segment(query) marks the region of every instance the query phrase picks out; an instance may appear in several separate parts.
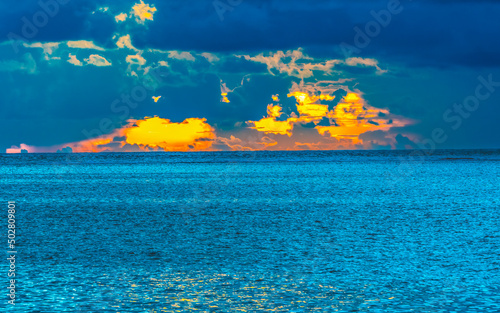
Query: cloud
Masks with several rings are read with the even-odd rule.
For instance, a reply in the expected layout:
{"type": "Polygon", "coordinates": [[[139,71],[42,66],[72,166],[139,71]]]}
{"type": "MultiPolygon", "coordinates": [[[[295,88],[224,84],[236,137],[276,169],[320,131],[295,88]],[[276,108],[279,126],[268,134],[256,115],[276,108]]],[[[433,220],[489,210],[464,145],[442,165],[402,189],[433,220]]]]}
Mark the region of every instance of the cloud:
{"type": "Polygon", "coordinates": [[[233,91],[226,86],[226,84],[221,81],[221,102],[230,103],[230,101],[227,97],[228,93],[233,91]]]}
{"type": "MultiPolygon", "coordinates": [[[[268,3],[264,1],[246,1],[243,5],[226,12],[224,23],[220,23],[214,10],[212,1],[190,1],[188,6],[181,0],[155,1],[154,23],[150,23],[148,32],[143,32],[136,45],[139,49],[148,48],[188,51],[204,51],[214,53],[240,53],[244,51],[284,51],[301,47],[317,56],[336,58],[343,56],[339,46],[343,42],[353,45],[357,26],[364,30],[367,23],[377,21],[371,16],[370,11],[379,12],[387,7],[387,1],[315,1],[312,5],[294,0],[274,0],[268,3]]],[[[500,42],[489,40],[498,36],[498,17],[500,13],[500,3],[496,1],[450,1],[402,1],[404,10],[400,15],[394,16],[387,27],[382,27],[379,35],[355,56],[402,62],[407,65],[440,68],[444,66],[463,65],[472,67],[499,66],[500,42]],[[482,16],[472,23],[469,16],[482,16]]],[[[115,19],[107,14],[92,14],[104,2],[83,1],[61,6],[61,13],[49,23],[37,35],[37,40],[45,42],[93,38],[94,42],[105,43],[117,30],[115,19]]],[[[19,22],[23,16],[30,17],[40,8],[35,2],[16,1],[4,6],[0,13],[4,22],[1,27],[5,35],[12,31],[20,35],[22,26],[19,22]]],[[[109,4],[111,11],[115,7],[126,13],[122,8],[129,8],[137,2],[137,7],[152,7],[137,1],[130,3],[116,2],[109,4]]],[[[130,20],[140,19],[132,11],[130,20]]]]}
{"type": "Polygon", "coordinates": [[[141,120],[131,120],[129,124],[121,128],[115,129],[112,133],[95,138],[57,146],[47,147],[36,147],[23,144],[19,147],[14,146],[8,149],[6,153],[20,153],[22,148],[32,152],[84,152],[125,151],[155,151],[159,150],[168,151],[194,151],[209,150],[216,139],[215,130],[206,121],[206,119],[194,118],[188,118],[179,123],[174,123],[169,120],[158,117],[147,117],[141,120]]]}
{"type": "Polygon", "coordinates": [[[327,117],[333,121],[335,125],[325,126],[317,126],[315,127],[321,135],[325,135],[341,139],[347,139],[352,140],[354,144],[362,143],[359,136],[367,131],[382,130],[387,130],[393,127],[402,127],[411,124],[409,120],[395,117],[391,118],[391,114],[388,110],[375,108],[370,106],[363,100],[359,94],[350,92],[336,105],[334,109],[327,114],[327,117]]]}
{"type": "Polygon", "coordinates": [[[67,41],[67,46],[70,48],[88,49],[92,49],[102,51],[106,50],[105,49],[96,45],[95,45],[93,41],[81,40],[77,41],[67,41]]]}
{"type": "Polygon", "coordinates": [[[368,67],[374,67],[379,75],[388,72],[380,68],[376,59],[368,58],[355,57],[344,60],[340,59],[319,59],[313,58],[304,53],[304,49],[300,48],[295,50],[271,52],[266,54],[262,53],[254,56],[246,55],[241,56],[247,60],[259,63],[265,64],[272,75],[283,74],[303,79],[312,77],[321,73],[325,75],[329,75],[340,72],[340,68],[336,69],[334,68],[339,65],[344,65],[352,67],[357,67],[361,66],[368,67]]]}
{"type": "Polygon", "coordinates": [[[102,13],[107,12],[109,11],[109,7],[99,7],[97,10],[92,12],[92,14],[95,14],[95,12],[104,12],[102,13]]]}
{"type": "Polygon", "coordinates": [[[284,73],[290,76],[301,78],[306,78],[311,77],[314,75],[313,71],[323,72],[329,74],[335,65],[343,62],[339,60],[327,60],[323,62],[314,62],[314,59],[304,54],[302,49],[295,50],[290,50],[285,52],[281,51],[266,54],[262,53],[255,56],[245,55],[241,56],[247,60],[260,63],[266,64],[270,74],[274,75],[284,73]]]}
{"type": "Polygon", "coordinates": [[[152,148],[159,147],[166,151],[178,151],[201,150],[205,150],[211,147],[212,143],[216,136],[212,127],[206,123],[206,119],[193,118],[189,118],[180,123],[172,123],[170,120],[157,117],[136,121],[137,126],[125,129],[124,134],[126,137],[126,142],[130,144],[136,144],[140,146],[148,146],[152,148]]]}
{"type": "Polygon", "coordinates": [[[189,52],[185,52],[185,51],[180,53],[177,51],[169,51],[168,53],[168,57],[174,59],[180,60],[195,61],[195,59],[193,55],[189,52]]]}
{"type": "Polygon", "coordinates": [[[299,85],[294,83],[290,89],[288,96],[296,99],[295,109],[297,113],[292,112],[286,116],[283,112],[283,107],[279,105],[269,104],[267,110],[267,116],[258,121],[248,121],[247,125],[252,129],[268,134],[279,135],[287,135],[291,140],[283,140],[277,138],[278,144],[273,146],[289,149],[335,149],[340,147],[350,149],[364,146],[369,147],[369,143],[364,144],[361,134],[368,132],[372,132],[377,130],[386,131],[394,127],[401,127],[413,124],[411,120],[391,114],[388,110],[375,108],[367,104],[360,94],[355,92],[348,92],[336,103],[332,102],[337,98],[331,91],[338,90],[339,87],[317,84],[303,84],[299,85]],[[300,138],[295,141],[295,146],[289,146],[297,134],[300,138]],[[329,141],[319,137],[329,137],[334,140],[329,141]],[[317,137],[312,130],[316,131],[317,137]]]}
{"type": "Polygon", "coordinates": [[[90,57],[83,60],[88,64],[91,64],[99,67],[106,66],[111,66],[112,64],[103,57],[99,55],[95,54],[93,54],[89,56],[90,57]]]}
{"type": "Polygon", "coordinates": [[[150,7],[149,4],[146,4],[141,0],[141,2],[134,5],[132,8],[131,14],[136,17],[136,22],[143,25],[146,20],[150,20],[153,21],[153,14],[158,10],[154,7],[150,7]]]}
{"type": "Polygon", "coordinates": [[[73,151],[74,150],[70,147],[68,146],[57,150],[56,152],[59,153],[72,153],[73,151]]]}
{"type": "Polygon", "coordinates": [[[81,66],[83,65],[81,61],[80,62],[74,54],[73,56],[70,52],[69,57],[70,58],[66,61],[69,63],[77,66],[81,66]]]}
{"type": "Polygon", "coordinates": [[[50,55],[59,47],[59,43],[57,42],[48,42],[46,43],[37,42],[29,44],[25,43],[24,45],[25,47],[34,48],[42,48],[45,55],[50,55]]]}
{"type": "Polygon", "coordinates": [[[397,134],[395,138],[396,142],[396,149],[413,149],[418,148],[416,144],[410,139],[401,134],[397,134]]]}
{"type": "MultiPolygon", "coordinates": [[[[300,121],[309,122],[319,121],[323,118],[326,117],[329,110],[328,105],[317,102],[321,100],[331,101],[335,99],[335,97],[327,94],[314,95],[310,95],[306,92],[300,91],[294,91],[290,93],[289,92],[288,97],[295,97],[298,103],[297,106],[297,110],[301,118],[300,121]]],[[[291,89],[295,89],[295,85],[294,87],[291,89]]]]}
{"type": "Polygon", "coordinates": [[[278,121],[277,118],[281,116],[282,112],[281,113],[282,108],[279,106],[269,105],[267,110],[269,115],[258,121],[248,121],[247,124],[253,129],[263,132],[267,134],[275,134],[292,136],[292,132],[295,120],[296,122],[298,118],[289,118],[284,121],[278,121]]]}
{"type": "Polygon", "coordinates": [[[32,153],[36,152],[36,148],[25,144],[20,144],[20,146],[11,146],[11,148],[6,149],[6,153],[10,154],[15,153],[15,154],[20,153],[32,153]]]}
{"type": "Polygon", "coordinates": [[[214,54],[206,52],[203,53],[201,53],[201,56],[205,58],[211,63],[215,63],[219,61],[221,59],[214,54]]]}
{"type": "MultiPolygon", "coordinates": [[[[285,71],[283,76],[273,69],[270,74],[266,64],[249,60],[235,54],[217,54],[218,60],[213,59],[211,64],[201,52],[144,50],[136,54],[127,49],[126,45],[131,44],[129,35],[124,35],[123,49],[107,49],[105,54],[89,57],[86,51],[75,51],[64,44],[53,50],[52,55],[63,55],[65,60],[72,65],[101,64],[113,63],[113,68],[105,71],[119,79],[108,80],[100,77],[99,70],[90,67],[83,71],[78,71],[78,75],[87,75],[86,80],[97,81],[116,81],[118,86],[107,93],[99,86],[93,86],[94,97],[108,96],[103,102],[111,103],[125,91],[133,89],[141,80],[123,76],[127,65],[138,73],[137,69],[151,64],[143,71],[161,69],[161,81],[155,84],[154,91],[147,91],[148,100],[159,94],[168,95],[168,105],[153,105],[152,101],[134,108],[130,107],[126,119],[168,114],[172,121],[181,121],[190,116],[203,117],[221,138],[234,138],[242,140],[239,148],[250,149],[297,149],[328,148],[333,149],[395,145],[396,128],[401,135],[414,140],[408,128],[412,121],[402,116],[412,116],[412,111],[401,111],[393,100],[405,95],[400,101],[405,104],[409,96],[408,89],[394,88],[383,88],[384,98],[372,98],[374,94],[380,97],[381,91],[376,90],[388,80],[401,81],[392,71],[390,75],[374,75],[374,71],[379,67],[377,59],[351,58],[337,64],[352,67],[370,67],[371,74],[356,76],[356,72],[344,72],[342,67],[330,71],[314,71],[311,77],[291,76],[285,71]],[[227,65],[233,60],[240,60],[246,64],[260,64],[249,74],[244,65],[239,71],[227,65]],[[386,135],[383,141],[371,140],[363,134],[382,130],[386,135]],[[250,141],[249,136],[258,133],[270,139],[264,143],[259,136],[250,141]],[[174,58],[163,61],[170,52],[174,58]],[[184,82],[185,76],[190,80],[184,82]]],[[[96,107],[88,110],[89,114],[98,113],[87,121],[83,121],[73,133],[73,137],[80,138],[81,129],[92,129],[88,124],[102,117],[102,111],[114,120],[118,114],[110,113],[109,105],[103,110],[96,107]]],[[[325,64],[329,59],[317,58],[301,53],[294,64],[304,69],[306,65],[325,64]]],[[[118,148],[117,143],[99,144],[95,151],[115,151],[131,148],[128,142],[118,148]]],[[[221,139],[212,144],[210,149],[232,149],[221,139]]],[[[45,78],[55,66],[44,62],[39,62],[45,78]]],[[[37,141],[26,141],[21,137],[5,144],[3,148],[22,142],[32,145],[37,141]]],[[[22,47],[31,51],[36,58],[42,55],[43,47],[22,47]]],[[[287,57],[279,59],[286,67],[293,63],[292,52],[287,57]]],[[[35,92],[51,100],[57,93],[35,92]]],[[[52,141],[60,144],[70,142],[53,135],[52,141]]],[[[14,70],[22,65],[16,63],[3,67],[14,70]]],[[[72,111],[59,104],[57,112],[72,111]]],[[[277,52],[250,55],[274,56],[277,52]]],[[[63,66],[70,66],[65,61],[57,66],[66,71],[63,66]]],[[[77,88],[69,87],[72,92],[78,92],[77,88]]],[[[236,142],[226,141],[236,148],[236,142]]],[[[62,96],[66,101],[74,97],[62,96]]],[[[49,116],[59,116],[51,111],[49,116]]],[[[45,103],[44,110],[51,106],[45,103]]],[[[69,71],[76,71],[71,65],[69,71]]],[[[66,115],[71,119],[71,112],[66,115]]]]}
{"type": "Polygon", "coordinates": [[[146,59],[144,59],[141,55],[137,54],[138,55],[130,55],[126,56],[126,62],[129,63],[127,70],[132,76],[138,76],[137,71],[143,70],[144,72],[142,73],[146,74],[148,72],[149,68],[150,67],[143,68],[142,66],[146,64],[146,59]]]}
{"type": "Polygon", "coordinates": [[[5,72],[24,71],[30,74],[35,74],[37,71],[37,66],[36,62],[31,54],[32,53],[26,53],[22,55],[22,61],[14,60],[12,60],[0,61],[0,72],[5,72]]]}
{"type": "Polygon", "coordinates": [[[146,62],[146,61],[142,56],[138,54],[139,55],[128,55],[126,58],[126,62],[130,64],[135,64],[140,66],[145,64],[146,62]]]}
{"type": "Polygon", "coordinates": [[[106,151],[108,150],[106,146],[112,142],[115,135],[119,133],[119,131],[116,131],[112,134],[107,136],[99,137],[101,138],[90,139],[75,143],[71,143],[66,146],[70,148],[75,152],[79,153],[86,152],[94,152],[94,153],[106,151]]]}
{"type": "Polygon", "coordinates": [[[356,66],[361,65],[369,67],[374,67],[378,70],[377,71],[378,74],[382,74],[387,72],[387,70],[382,70],[378,65],[378,61],[374,59],[367,58],[353,57],[354,58],[350,58],[346,59],[345,64],[346,64],[350,66],[356,66]]]}
{"type": "Polygon", "coordinates": [[[131,38],[129,34],[122,36],[117,40],[116,45],[120,48],[125,48],[125,47],[135,51],[140,51],[140,50],[134,47],[131,42],[131,38]]]}
{"type": "Polygon", "coordinates": [[[116,14],[115,19],[117,23],[119,22],[123,22],[127,19],[128,15],[125,13],[121,13],[117,15],[116,14]]]}

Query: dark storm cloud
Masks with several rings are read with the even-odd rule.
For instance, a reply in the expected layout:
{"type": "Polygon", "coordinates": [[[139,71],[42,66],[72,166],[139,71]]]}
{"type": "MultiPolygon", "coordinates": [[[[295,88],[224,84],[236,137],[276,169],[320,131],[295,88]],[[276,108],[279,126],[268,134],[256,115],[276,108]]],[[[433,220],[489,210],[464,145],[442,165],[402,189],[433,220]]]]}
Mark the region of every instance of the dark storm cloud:
{"type": "MultiPolygon", "coordinates": [[[[292,82],[299,83],[299,78],[285,75],[275,68],[269,70],[276,76],[269,74],[266,64],[250,61],[233,55],[254,55],[271,51],[304,48],[304,54],[321,59],[344,59],[343,43],[355,46],[356,27],[366,32],[367,23],[375,21],[372,11],[386,10],[391,0],[355,1],[318,0],[313,2],[294,0],[246,0],[222,14],[215,9],[212,0],[158,1],[144,1],[155,6],[154,20],[139,26],[132,18],[123,23],[116,23],[114,16],[120,13],[128,13],[137,1],[71,0],[65,5],[60,5],[58,12],[29,42],[47,42],[73,40],[89,40],[107,49],[116,48],[114,35],[131,34],[132,44],[140,49],[149,48],[197,52],[215,52],[221,59],[214,71],[207,59],[197,58],[196,63],[168,58],[169,68],[160,87],[148,93],[147,99],[131,110],[128,117],[137,118],[158,115],[178,123],[189,117],[205,118],[220,129],[230,131],[238,121],[258,120],[266,115],[266,107],[271,102],[270,95],[278,94],[285,114],[297,113],[295,99],[286,97],[292,82]],[[228,96],[230,103],[220,102],[220,83],[221,79],[231,91],[228,96]],[[150,97],[163,96],[157,104],[150,97]],[[97,10],[109,7],[106,13],[97,10]]],[[[391,21],[375,36],[369,38],[369,43],[350,56],[376,59],[388,74],[380,75],[376,67],[338,65],[335,69],[355,79],[355,84],[369,104],[418,121],[405,129],[427,139],[434,128],[441,127],[447,131],[448,138],[443,147],[498,146],[500,127],[496,120],[500,112],[500,89],[482,103],[480,109],[464,122],[460,129],[452,132],[442,116],[449,107],[473,93],[477,76],[493,73],[495,80],[500,82],[500,42],[498,38],[500,27],[500,1],[417,1],[401,0],[401,12],[391,16],[391,21]]],[[[110,118],[116,128],[127,122],[110,109],[110,104],[124,93],[129,93],[139,82],[126,71],[125,57],[137,51],[117,52],[114,59],[105,50],[98,53],[112,62],[113,67],[75,66],[67,63],[68,54],[59,54],[61,62],[46,62],[42,49],[20,49],[18,54],[4,42],[0,50],[0,81],[5,92],[0,94],[0,120],[2,131],[11,134],[0,139],[0,149],[16,144],[51,145],[87,139],[82,130],[96,129],[103,118],[110,118]]],[[[9,33],[21,35],[25,17],[29,20],[41,9],[37,1],[0,2],[0,34],[5,42],[9,33]]],[[[153,68],[162,60],[167,60],[164,54],[145,54],[147,65],[153,68]]],[[[73,54],[81,61],[97,51],[75,50],[73,54]]],[[[311,80],[331,80],[325,73],[315,73],[311,80]]],[[[335,101],[328,103],[331,110],[346,92],[339,90],[335,101]]],[[[402,146],[406,137],[398,137],[402,146]]]]}
{"type": "MultiPolygon", "coordinates": [[[[158,14],[146,34],[142,28],[136,31],[142,35],[137,37],[136,42],[139,47],[151,46],[168,49],[215,51],[254,51],[288,49],[303,47],[322,57],[342,57],[345,51],[338,47],[343,43],[355,46],[356,26],[366,33],[366,24],[375,20],[371,12],[386,11],[389,1],[319,1],[312,4],[301,1],[244,1],[232,10],[225,12],[223,21],[220,20],[210,1],[164,2],[157,4],[158,14]]],[[[474,66],[500,65],[500,42],[495,39],[499,27],[500,3],[496,1],[444,1],[438,2],[401,0],[400,13],[391,16],[390,23],[375,36],[369,39],[369,44],[358,51],[354,56],[371,56],[403,61],[416,66],[430,65],[435,66],[463,65],[474,66]]]]}
{"type": "MultiPolygon", "coordinates": [[[[130,31],[135,45],[140,48],[149,47],[167,49],[221,52],[279,50],[303,47],[322,57],[342,56],[344,51],[338,47],[343,43],[353,45],[356,34],[354,27],[364,30],[367,23],[376,20],[371,13],[387,10],[388,4],[397,0],[355,1],[317,1],[311,2],[284,0],[256,1],[244,1],[224,12],[222,20],[212,1],[148,1],[157,8],[154,21],[145,27],[137,27],[130,31]]],[[[355,55],[397,59],[416,66],[430,65],[435,66],[459,65],[478,66],[500,65],[500,41],[495,40],[499,27],[500,1],[420,1],[400,0],[400,13],[392,15],[390,22],[355,55]]],[[[129,11],[134,1],[71,1],[60,8],[60,13],[50,20],[47,26],[41,29],[36,37],[36,41],[51,41],[85,39],[92,39],[102,45],[110,44],[109,40],[117,27],[112,15],[129,11]],[[108,6],[112,14],[92,14],[97,8],[108,6]]],[[[30,17],[40,8],[36,1],[0,4],[2,22],[1,35],[21,29],[23,16],[30,17]]]]}
{"type": "MultiPolygon", "coordinates": [[[[99,0],[66,0],[60,2],[66,4],[61,4],[56,0],[40,0],[44,5],[40,6],[39,1],[26,1],[4,2],[0,2],[0,18],[2,21],[0,28],[0,37],[6,40],[13,35],[15,39],[20,37],[29,42],[43,42],[88,39],[97,42],[102,45],[109,44],[110,39],[117,26],[112,16],[100,14],[91,14],[100,7],[110,4],[109,1],[99,0]],[[48,17],[45,22],[41,15],[48,17]],[[48,16],[45,12],[49,12],[48,16]]],[[[117,1],[111,3],[112,6],[119,5],[117,1]]],[[[127,4],[127,11],[131,9],[127,4]]]]}

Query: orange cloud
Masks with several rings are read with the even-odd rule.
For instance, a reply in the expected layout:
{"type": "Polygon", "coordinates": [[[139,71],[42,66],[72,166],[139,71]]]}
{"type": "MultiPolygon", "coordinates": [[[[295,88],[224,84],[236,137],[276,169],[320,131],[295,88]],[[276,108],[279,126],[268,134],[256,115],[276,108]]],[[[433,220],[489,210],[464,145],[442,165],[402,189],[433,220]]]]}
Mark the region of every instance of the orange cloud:
{"type": "Polygon", "coordinates": [[[289,94],[288,93],[288,97],[295,97],[298,103],[297,108],[300,117],[299,121],[308,122],[319,121],[328,114],[328,105],[318,104],[317,101],[321,100],[325,100],[330,101],[334,100],[335,96],[326,95],[322,94],[318,96],[313,95],[309,95],[307,92],[296,91],[289,94]]]}
{"type": "MultiPolygon", "coordinates": [[[[128,151],[148,151],[153,150],[176,151],[185,151],[210,150],[213,142],[216,138],[215,131],[210,125],[206,123],[206,119],[194,118],[189,118],[180,123],[174,123],[167,119],[163,119],[159,117],[154,117],[150,118],[146,117],[144,120],[130,121],[130,124],[121,128],[117,129],[110,134],[104,135],[100,137],[48,148],[30,147],[28,152],[54,152],[59,149],[66,147],[70,147],[73,152],[94,152],[117,151],[127,152],[128,151]]],[[[19,152],[20,148],[13,147],[12,153],[19,152]]]]}
{"type": "Polygon", "coordinates": [[[326,135],[340,139],[349,139],[355,144],[361,143],[359,135],[368,131],[382,130],[384,131],[388,130],[392,127],[399,127],[407,125],[411,122],[397,117],[389,118],[390,114],[388,110],[375,108],[370,106],[357,94],[350,92],[336,106],[333,110],[328,113],[328,117],[335,121],[336,125],[328,126],[317,126],[315,127],[321,135],[326,135]]]}
{"type": "Polygon", "coordinates": [[[19,147],[15,146],[11,146],[11,148],[7,148],[5,152],[9,154],[14,153],[20,153],[27,152],[31,153],[36,152],[35,149],[35,147],[29,146],[25,144],[20,144],[20,146],[19,147]]]}
{"type": "Polygon", "coordinates": [[[221,102],[230,103],[230,101],[227,97],[229,92],[233,92],[226,86],[226,84],[221,81],[221,102]]]}
{"type": "Polygon", "coordinates": [[[228,93],[223,92],[222,94],[221,92],[221,102],[230,103],[230,101],[227,97],[228,93]]]}
{"type": "Polygon", "coordinates": [[[93,139],[85,140],[80,142],[67,145],[67,146],[71,147],[73,152],[94,152],[94,153],[106,151],[108,149],[104,146],[112,142],[114,136],[112,135],[108,135],[110,136],[105,136],[93,139]]]}
{"type": "Polygon", "coordinates": [[[335,97],[330,95],[322,94],[318,96],[308,94],[307,92],[295,91],[288,94],[288,97],[295,97],[297,101],[297,105],[296,105],[299,116],[293,114],[285,120],[277,120],[282,114],[282,106],[270,104],[267,108],[267,116],[258,121],[250,121],[246,123],[250,126],[250,128],[270,134],[276,134],[292,136],[292,132],[295,124],[300,123],[318,122],[328,114],[328,105],[319,104],[317,101],[322,100],[332,101],[335,97]]]}
{"type": "Polygon", "coordinates": [[[296,141],[278,139],[278,144],[272,145],[287,149],[334,149],[338,148],[349,149],[362,147],[364,143],[359,137],[363,133],[376,130],[387,131],[393,127],[402,127],[413,122],[409,120],[392,114],[388,110],[375,108],[367,104],[359,93],[348,92],[346,96],[330,110],[328,105],[321,102],[332,101],[336,98],[331,93],[335,89],[330,86],[323,88],[318,85],[308,86],[294,84],[288,96],[297,99],[296,107],[298,114],[292,113],[285,119],[277,120],[283,115],[281,106],[270,104],[267,109],[267,116],[258,121],[250,121],[246,123],[250,128],[267,134],[280,135],[287,135],[296,141]],[[300,126],[312,123],[317,136],[314,136],[310,127],[304,128],[300,126]],[[334,139],[324,141],[328,138],[334,139]]]}
{"type": "Polygon", "coordinates": [[[278,121],[277,118],[281,117],[281,112],[282,108],[278,105],[274,105],[270,104],[267,109],[268,116],[263,118],[258,121],[250,121],[246,123],[253,129],[264,132],[267,134],[276,134],[292,136],[293,124],[292,119],[288,119],[284,121],[278,121]]]}
{"type": "Polygon", "coordinates": [[[262,118],[260,121],[251,122],[254,126],[250,128],[267,133],[285,135],[292,136],[293,124],[288,121],[278,121],[273,117],[262,118]]]}
{"type": "Polygon", "coordinates": [[[206,119],[193,118],[189,118],[180,123],[172,123],[170,120],[157,117],[136,121],[136,126],[125,129],[123,132],[126,137],[126,142],[132,145],[136,144],[142,147],[149,147],[154,148],[159,147],[166,151],[178,151],[205,150],[210,148],[216,136],[212,127],[206,123],[206,119]]]}

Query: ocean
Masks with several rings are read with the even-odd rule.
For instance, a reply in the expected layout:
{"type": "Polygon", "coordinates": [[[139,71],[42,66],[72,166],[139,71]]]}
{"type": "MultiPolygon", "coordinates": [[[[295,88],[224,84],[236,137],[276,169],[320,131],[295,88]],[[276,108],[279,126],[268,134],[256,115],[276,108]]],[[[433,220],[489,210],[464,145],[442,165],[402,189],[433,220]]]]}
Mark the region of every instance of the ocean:
{"type": "Polygon", "coordinates": [[[7,234],[7,201],[15,201],[16,249],[16,306],[7,305],[9,262],[5,259],[1,263],[4,284],[0,311],[39,312],[240,312],[272,311],[277,312],[500,312],[500,150],[438,150],[416,156],[410,151],[347,151],[168,153],[32,154],[0,155],[0,185],[4,210],[3,233],[7,234]]]}

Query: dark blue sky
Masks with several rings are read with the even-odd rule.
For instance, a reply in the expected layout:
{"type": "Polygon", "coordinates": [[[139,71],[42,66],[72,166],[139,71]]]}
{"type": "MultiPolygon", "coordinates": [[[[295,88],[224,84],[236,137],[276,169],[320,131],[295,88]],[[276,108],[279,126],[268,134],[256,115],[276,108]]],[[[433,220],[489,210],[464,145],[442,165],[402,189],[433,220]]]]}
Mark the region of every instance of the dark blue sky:
{"type": "Polygon", "coordinates": [[[258,147],[268,147],[262,142],[279,142],[269,147],[293,148],[306,141],[313,147],[350,148],[409,148],[433,141],[438,148],[499,148],[500,113],[500,1],[362,1],[235,0],[131,1],[42,1],[46,6],[40,6],[36,0],[0,4],[1,33],[0,56],[0,114],[2,133],[0,151],[23,144],[33,147],[58,147],[87,140],[90,134],[118,134],[117,129],[133,127],[130,121],[155,116],[178,123],[190,118],[204,118],[214,131],[213,146],[227,149],[234,146],[231,136],[244,142],[259,141],[258,147]],[[349,92],[360,95],[365,106],[355,113],[359,127],[366,127],[361,137],[356,130],[346,135],[342,129],[348,126],[334,107],[349,92]],[[319,99],[314,104],[329,106],[330,113],[315,119],[298,111],[301,99],[287,94],[298,91],[313,95],[335,95],[335,101],[319,99]],[[258,127],[250,122],[272,116],[265,112],[272,103],[279,106],[284,113],[274,120],[293,126],[293,135],[258,127]],[[112,105],[115,100],[136,91],[152,76],[155,80],[154,88],[146,89],[147,98],[134,105],[112,105]],[[363,140],[346,141],[351,134],[363,140]],[[321,135],[320,126],[331,127],[321,135]],[[228,93],[226,103],[221,96],[224,90],[228,93]],[[158,102],[152,101],[151,96],[162,96],[158,102]],[[273,102],[271,95],[279,95],[279,101],[273,102]],[[102,127],[103,119],[113,124],[102,127]],[[381,116],[370,117],[374,111],[381,116]],[[370,123],[381,128],[367,127],[370,123]],[[332,135],[338,128],[340,135],[332,135]]]}

